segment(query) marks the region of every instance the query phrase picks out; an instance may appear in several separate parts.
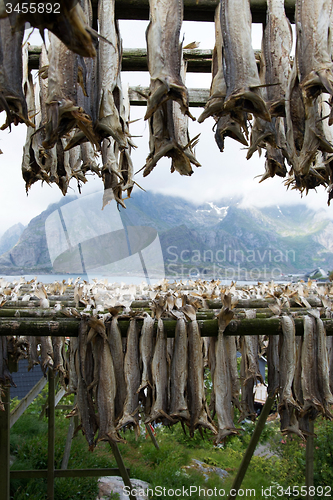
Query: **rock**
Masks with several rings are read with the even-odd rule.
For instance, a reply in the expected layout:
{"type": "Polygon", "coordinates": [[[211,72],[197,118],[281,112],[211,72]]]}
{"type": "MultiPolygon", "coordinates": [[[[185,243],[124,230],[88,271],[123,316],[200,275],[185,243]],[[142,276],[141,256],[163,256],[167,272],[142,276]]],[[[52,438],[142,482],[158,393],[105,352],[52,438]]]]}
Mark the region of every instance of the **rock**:
{"type": "Polygon", "coordinates": [[[194,469],[200,472],[202,472],[205,479],[207,481],[209,477],[210,476],[208,475],[213,473],[218,475],[221,479],[223,479],[228,476],[228,472],[218,467],[212,466],[198,460],[194,459],[192,459],[193,465],[188,466],[184,466],[183,469],[194,469]]]}
{"type": "MultiPolygon", "coordinates": [[[[109,500],[111,493],[119,493],[119,500],[127,500],[130,498],[124,492],[124,484],[123,479],[119,476],[105,476],[98,479],[99,487],[99,494],[96,500],[109,500]]],[[[131,479],[131,483],[133,488],[137,489],[137,498],[143,499],[148,499],[145,493],[149,485],[147,482],[136,479],[131,479]]]]}

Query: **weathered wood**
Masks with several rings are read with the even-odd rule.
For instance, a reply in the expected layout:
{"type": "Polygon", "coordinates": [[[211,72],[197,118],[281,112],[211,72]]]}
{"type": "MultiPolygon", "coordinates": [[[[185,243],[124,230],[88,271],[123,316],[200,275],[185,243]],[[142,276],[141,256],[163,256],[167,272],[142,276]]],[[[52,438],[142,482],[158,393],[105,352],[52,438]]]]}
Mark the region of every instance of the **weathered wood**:
{"type": "MultiPolygon", "coordinates": [[[[123,459],[118,446],[117,444],[110,441],[110,445],[120,471],[122,479],[123,479],[125,486],[128,486],[132,491],[132,486],[130,481],[130,477],[128,472],[124,464],[123,459]]],[[[136,496],[130,494],[129,496],[130,500],[136,500],[136,496]]]]}
{"type": "MultiPolygon", "coordinates": [[[[20,320],[0,319],[0,336],[5,335],[20,335],[57,336],[78,337],[78,330],[79,320],[69,320],[65,319],[54,322],[39,320],[32,320],[28,319],[20,320]],[[53,327],[50,331],[50,323],[55,323],[57,327],[53,327]]],[[[277,316],[269,318],[241,319],[235,319],[230,322],[225,331],[225,335],[277,335],[281,334],[281,325],[280,320],[277,316]]],[[[197,319],[201,329],[201,335],[204,337],[217,336],[218,332],[217,319],[211,319],[203,320],[197,319]]],[[[163,319],[164,327],[168,337],[174,337],[175,333],[176,321],[171,319],[163,319]]],[[[327,335],[333,335],[333,319],[322,318],[324,323],[327,335]]],[[[303,334],[303,319],[301,318],[295,318],[296,334],[302,336],[303,334]]],[[[126,337],[129,324],[129,320],[119,321],[119,326],[122,336],[126,337]]],[[[138,319],[139,325],[141,320],[138,319]]]]}
{"type": "Polygon", "coordinates": [[[48,413],[48,449],[47,472],[47,496],[48,500],[54,500],[54,468],[55,446],[55,376],[52,370],[49,369],[48,372],[48,400],[49,404],[48,413]]]}
{"type": "Polygon", "coordinates": [[[151,425],[152,424],[145,424],[146,431],[147,431],[155,447],[159,450],[160,448],[158,444],[157,440],[152,430],[151,425]]]}
{"type": "MultiPolygon", "coordinates": [[[[121,471],[117,468],[95,468],[91,469],[68,469],[64,470],[60,469],[54,469],[54,478],[65,477],[82,477],[80,478],[89,477],[114,476],[119,476],[121,471]]],[[[29,478],[34,479],[43,478],[47,478],[47,469],[41,469],[39,470],[16,470],[10,471],[10,475],[11,479],[20,479],[29,478]]],[[[126,469],[128,474],[130,473],[130,468],[126,469]]]]}
{"type": "Polygon", "coordinates": [[[11,428],[14,424],[20,417],[34,400],[37,396],[42,390],[45,386],[48,380],[43,376],[39,381],[19,403],[10,413],[10,426],[11,428]]]}
{"type": "MultiPolygon", "coordinates": [[[[206,103],[209,97],[209,89],[198,88],[196,89],[188,89],[189,97],[189,103],[190,107],[203,107],[206,103]]],[[[142,106],[146,106],[147,102],[147,98],[149,89],[145,87],[138,86],[136,87],[129,87],[129,97],[131,105],[142,106]]]]}
{"type": "MultiPolygon", "coordinates": [[[[214,13],[219,0],[190,0],[184,0],[184,20],[195,21],[214,21],[214,13]]],[[[148,0],[116,0],[116,17],[119,19],[138,19],[145,20],[149,19],[149,4],[148,0]]],[[[264,22],[266,10],[266,0],[250,0],[251,9],[253,22],[264,22]]],[[[294,21],[295,0],[285,0],[286,13],[291,20],[294,21]]],[[[97,0],[93,0],[94,8],[96,5],[97,0]]]]}
{"type": "Polygon", "coordinates": [[[9,500],[10,496],[10,391],[8,387],[4,391],[4,395],[2,398],[3,404],[4,402],[5,411],[0,411],[0,500],[9,500]]]}
{"type": "Polygon", "coordinates": [[[270,394],[267,398],[265,403],[260,414],[259,418],[251,438],[250,442],[244,455],[240,466],[236,476],[233,482],[232,486],[228,500],[235,499],[240,488],[248,467],[260,437],[263,430],[268,416],[274,402],[275,398],[274,394],[270,394]]]}

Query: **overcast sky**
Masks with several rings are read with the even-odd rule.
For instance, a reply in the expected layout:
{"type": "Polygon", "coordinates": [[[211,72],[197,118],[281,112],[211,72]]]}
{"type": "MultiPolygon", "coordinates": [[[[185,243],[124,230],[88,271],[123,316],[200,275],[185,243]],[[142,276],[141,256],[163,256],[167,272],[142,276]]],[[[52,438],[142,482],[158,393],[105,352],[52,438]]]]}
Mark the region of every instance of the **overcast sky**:
{"type": "MultiPolygon", "coordinates": [[[[264,173],[264,159],[255,154],[250,161],[246,161],[246,150],[228,137],[225,143],[225,150],[222,155],[216,146],[212,129],[214,122],[213,118],[209,118],[202,125],[195,122],[189,123],[190,137],[194,136],[201,132],[200,141],[196,149],[196,157],[201,164],[200,168],[193,167],[195,173],[190,177],[184,177],[175,172],[170,174],[170,159],[163,158],[148,177],[142,178],[142,172],[136,176],[136,181],[145,189],[170,195],[181,196],[194,202],[217,201],[225,196],[242,195],[245,205],[266,206],[273,204],[277,205],[302,203],[315,209],[321,209],[333,219],[333,207],[327,207],[327,194],[323,187],[318,188],[317,193],[312,191],[308,196],[301,198],[299,192],[287,190],[283,184],[283,179],[276,177],[259,184],[256,177],[264,173]]],[[[22,150],[27,130],[23,124],[13,128],[11,133],[0,131],[0,148],[3,153],[0,157],[0,235],[13,224],[20,222],[26,225],[31,219],[47,208],[49,204],[60,200],[62,195],[57,186],[34,184],[26,195],[24,182],[21,176],[21,166],[22,150]]],[[[131,120],[141,118],[138,122],[131,125],[131,135],[143,137],[134,138],[138,148],[132,152],[135,171],[139,170],[144,164],[149,151],[148,146],[148,131],[147,124],[143,119],[146,107],[131,107],[131,120]]],[[[185,36],[184,45],[197,40],[201,49],[212,49],[214,45],[214,23],[183,22],[183,32],[185,36]]],[[[148,21],[120,21],[120,27],[124,48],[145,47],[145,31],[148,21]]],[[[122,81],[131,85],[149,86],[149,73],[133,72],[123,72],[122,81]]],[[[188,73],[186,83],[188,88],[210,87],[211,78],[209,74],[188,73]]],[[[103,190],[103,183],[95,176],[90,176],[89,181],[82,189],[82,196],[97,190],[103,190]]],[[[260,49],[261,37],[261,25],[253,25],[253,49],[260,49]]],[[[73,180],[67,194],[78,194],[73,180]]],[[[202,112],[202,108],[194,108],[190,110],[196,118],[202,112]]],[[[34,34],[31,40],[32,45],[38,44],[39,35],[34,34]]],[[[0,123],[4,121],[4,113],[2,113],[0,123]]]]}

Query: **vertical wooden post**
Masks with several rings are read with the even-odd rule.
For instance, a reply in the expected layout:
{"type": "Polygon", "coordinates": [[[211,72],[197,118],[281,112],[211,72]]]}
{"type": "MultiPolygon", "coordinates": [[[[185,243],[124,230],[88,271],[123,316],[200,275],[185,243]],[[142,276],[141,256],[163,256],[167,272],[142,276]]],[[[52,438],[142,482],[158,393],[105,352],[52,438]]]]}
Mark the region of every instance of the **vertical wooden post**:
{"type": "Polygon", "coordinates": [[[10,389],[8,386],[5,390],[5,394],[3,400],[5,411],[0,411],[0,500],[9,500],[10,496],[10,389]]]}
{"type": "Polygon", "coordinates": [[[307,491],[307,500],[313,499],[313,495],[309,495],[309,487],[314,485],[314,421],[309,419],[309,430],[311,434],[307,437],[306,444],[306,471],[305,475],[307,491]]]}
{"type": "MultiPolygon", "coordinates": [[[[67,469],[69,460],[71,447],[74,431],[74,426],[75,422],[73,416],[70,420],[67,436],[66,441],[63,458],[61,466],[62,471],[67,469]]],[[[76,394],[74,397],[74,406],[75,408],[77,398],[76,394]]]]}
{"type": "Polygon", "coordinates": [[[54,466],[55,444],[55,380],[53,371],[49,367],[48,372],[48,381],[49,385],[48,392],[48,399],[49,403],[48,414],[48,450],[47,473],[47,500],[54,500],[54,466]]]}
{"type": "MultiPolygon", "coordinates": [[[[120,452],[117,444],[110,441],[110,445],[115,458],[123,480],[125,485],[126,486],[128,486],[132,491],[132,486],[130,480],[130,478],[122,458],[122,456],[120,452]]],[[[130,500],[138,500],[135,498],[137,497],[130,494],[129,496],[130,500]]]]}
{"type": "Polygon", "coordinates": [[[275,399],[275,395],[270,394],[267,398],[265,403],[260,414],[258,421],[251,438],[250,442],[246,451],[244,455],[240,466],[236,476],[233,483],[231,490],[229,490],[236,494],[229,494],[228,500],[236,499],[237,493],[241,486],[244,477],[255,449],[265,425],[266,420],[268,416],[275,399]]]}
{"type": "Polygon", "coordinates": [[[148,433],[154,445],[158,450],[160,449],[158,443],[154,434],[150,426],[150,424],[146,424],[145,426],[148,433]]]}

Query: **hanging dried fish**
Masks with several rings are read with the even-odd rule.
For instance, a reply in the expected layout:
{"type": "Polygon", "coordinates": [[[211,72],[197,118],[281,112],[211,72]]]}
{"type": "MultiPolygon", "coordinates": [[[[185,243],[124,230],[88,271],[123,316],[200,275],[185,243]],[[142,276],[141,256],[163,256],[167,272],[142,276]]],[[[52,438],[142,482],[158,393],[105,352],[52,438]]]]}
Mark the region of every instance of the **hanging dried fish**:
{"type": "Polygon", "coordinates": [[[169,99],[175,100],[179,103],[182,113],[191,116],[188,107],[188,94],[181,75],[181,69],[182,49],[179,41],[180,31],[183,19],[183,2],[180,0],[149,0],[150,12],[150,21],[146,33],[147,45],[148,67],[151,79],[151,87],[145,119],[149,119],[158,108],[169,99]]]}
{"type": "Polygon", "coordinates": [[[32,9],[28,9],[27,13],[22,12],[21,4],[18,0],[13,0],[0,9],[0,18],[9,16],[10,21],[12,26],[19,30],[24,29],[25,23],[29,23],[40,30],[41,32],[46,29],[50,31],[55,35],[66,45],[69,50],[86,57],[94,57],[96,54],[95,45],[97,40],[96,35],[87,24],[86,18],[78,0],[60,0],[56,3],[43,3],[33,14],[32,9]],[[20,14],[15,15],[15,8],[20,7],[20,14]]]}
{"type": "Polygon", "coordinates": [[[259,77],[251,41],[251,17],[250,4],[249,0],[221,0],[221,21],[224,51],[225,71],[225,76],[227,91],[224,106],[225,111],[232,112],[247,111],[265,120],[270,121],[270,115],[261,94],[261,83],[259,77]]]}
{"type": "MultiPolygon", "coordinates": [[[[223,302],[225,303],[217,317],[219,328],[215,352],[216,356],[216,364],[214,374],[213,385],[215,397],[215,407],[218,423],[218,434],[213,443],[218,444],[228,436],[238,433],[233,422],[232,409],[232,400],[236,398],[238,402],[239,394],[239,390],[237,396],[233,391],[230,374],[230,364],[231,360],[228,356],[229,352],[227,347],[226,338],[223,332],[233,317],[233,313],[231,309],[231,296],[223,296],[223,302]]],[[[228,342],[230,348],[230,342],[228,342]]]]}
{"type": "Polygon", "coordinates": [[[124,369],[126,385],[126,398],[124,404],[123,414],[117,426],[117,430],[118,430],[126,426],[133,426],[137,434],[139,431],[139,416],[138,412],[139,402],[139,397],[138,390],[141,378],[139,362],[139,330],[135,316],[130,321],[130,325],[127,334],[127,343],[126,352],[124,360],[124,369]]]}
{"type": "Polygon", "coordinates": [[[177,316],[177,321],[175,335],[174,347],[171,364],[170,379],[170,416],[174,419],[185,421],[190,421],[190,416],[186,396],[186,392],[188,373],[188,342],[185,318],[183,314],[177,316]]]}
{"type": "MultiPolygon", "coordinates": [[[[6,122],[0,129],[11,128],[11,124],[18,125],[18,123],[25,123],[29,125],[27,106],[22,88],[22,45],[24,32],[23,28],[16,32],[12,33],[12,26],[9,18],[4,19],[0,19],[0,111],[6,111],[6,122]]],[[[16,16],[14,16],[11,22],[15,22],[16,16]]]]}
{"type": "MultiPolygon", "coordinates": [[[[203,354],[202,356],[202,340],[198,324],[196,318],[196,309],[192,306],[187,304],[183,309],[189,320],[188,329],[188,385],[187,389],[188,393],[188,405],[190,412],[190,435],[193,436],[195,430],[202,427],[210,430],[215,434],[217,434],[216,428],[211,419],[206,401],[204,385],[203,354]]],[[[216,368],[215,375],[216,377],[216,368]]]]}
{"type": "Polygon", "coordinates": [[[305,102],[306,112],[311,105],[312,100],[324,91],[333,95],[333,63],[331,57],[329,40],[331,27],[332,10],[333,8],[332,3],[326,0],[316,0],[311,2],[304,0],[296,0],[295,15],[295,22],[297,33],[297,38],[296,61],[299,80],[300,84],[305,96],[305,102]]]}
{"type": "Polygon", "coordinates": [[[115,407],[115,417],[117,421],[122,415],[126,394],[126,385],[124,373],[124,357],[122,345],[122,338],[118,323],[118,310],[112,310],[110,314],[113,314],[111,322],[107,326],[107,337],[110,350],[112,356],[115,375],[116,386],[115,407]]]}

